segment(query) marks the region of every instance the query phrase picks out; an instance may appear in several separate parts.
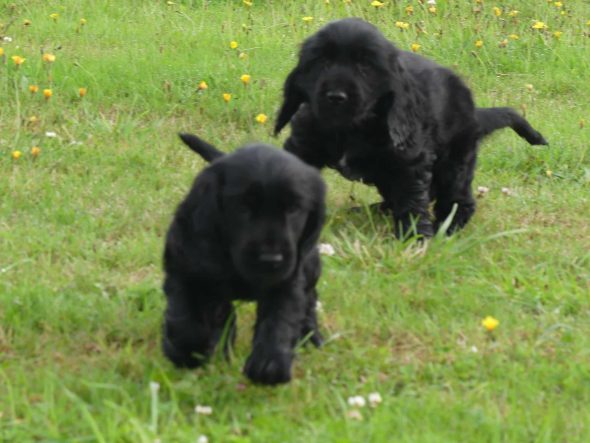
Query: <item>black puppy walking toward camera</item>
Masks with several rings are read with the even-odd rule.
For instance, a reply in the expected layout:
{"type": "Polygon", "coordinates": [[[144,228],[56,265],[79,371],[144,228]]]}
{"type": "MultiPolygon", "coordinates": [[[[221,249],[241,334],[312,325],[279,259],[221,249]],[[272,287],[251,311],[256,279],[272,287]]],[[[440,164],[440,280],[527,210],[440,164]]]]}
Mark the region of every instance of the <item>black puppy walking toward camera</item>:
{"type": "Polygon", "coordinates": [[[244,369],[246,375],[255,382],[266,384],[284,383],[290,380],[295,344],[305,337],[318,347],[321,343],[316,316],[317,293],[315,287],[321,271],[321,263],[316,245],[325,217],[325,185],[318,172],[287,152],[260,144],[246,146],[227,156],[194,135],[181,134],[182,140],[193,150],[212,163],[198,175],[188,195],[178,208],[167,235],[164,256],[165,281],[164,288],[167,300],[164,323],[163,349],[167,357],[176,365],[182,367],[197,367],[206,361],[224,334],[231,342],[235,336],[235,316],[232,300],[252,300],[257,302],[257,316],[252,350],[244,369]]]}
{"type": "Polygon", "coordinates": [[[475,108],[470,90],[452,71],[416,54],[398,49],[382,35],[376,27],[359,19],[344,19],[330,23],[304,42],[297,65],[287,78],[284,87],[284,99],[275,127],[276,135],[290,121],[293,130],[284,148],[316,168],[330,167],[338,170],[344,177],[375,185],[383,198],[382,208],[393,213],[398,235],[405,236],[415,223],[418,234],[428,238],[448,216],[454,204],[458,206],[448,232],[464,227],[475,211],[475,203],[471,190],[478,144],[483,137],[500,128],[510,127],[531,144],[546,144],[545,138],[512,108],[475,108]],[[435,225],[431,220],[428,206],[434,200],[435,225]]]}

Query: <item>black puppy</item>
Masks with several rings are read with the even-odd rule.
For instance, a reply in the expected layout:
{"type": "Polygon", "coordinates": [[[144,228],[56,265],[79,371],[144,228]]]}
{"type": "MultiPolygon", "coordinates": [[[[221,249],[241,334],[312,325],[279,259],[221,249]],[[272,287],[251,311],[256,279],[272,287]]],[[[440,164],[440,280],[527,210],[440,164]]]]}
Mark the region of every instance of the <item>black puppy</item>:
{"type": "Polygon", "coordinates": [[[478,142],[485,136],[500,128],[510,127],[531,144],[546,144],[545,139],[511,108],[475,108],[470,90],[452,71],[414,53],[399,50],[372,25],[359,19],[345,19],[330,23],[304,42],[297,65],[287,78],[284,87],[284,99],[275,128],[276,135],[291,120],[292,132],[284,148],[316,168],[332,167],[347,178],[375,185],[383,198],[382,208],[392,212],[397,222],[397,235],[405,235],[415,222],[418,233],[427,238],[450,213],[455,202],[458,206],[448,232],[464,227],[476,209],[471,187],[475,167],[478,142]],[[429,211],[430,201],[434,201],[435,226],[431,221],[429,211]]]}
{"type": "Polygon", "coordinates": [[[165,280],[164,288],[167,298],[164,326],[163,348],[166,355],[176,366],[195,367],[204,363],[224,334],[232,341],[235,336],[235,317],[232,300],[257,300],[257,317],[252,351],[243,370],[252,381],[268,384],[284,383],[290,380],[294,348],[298,341],[307,337],[318,347],[321,343],[316,317],[316,283],[322,270],[316,245],[325,217],[325,185],[319,173],[292,155],[281,150],[260,144],[246,146],[227,156],[194,135],[180,134],[181,139],[193,150],[212,163],[198,175],[189,194],[179,207],[167,235],[164,257],[165,280]]]}

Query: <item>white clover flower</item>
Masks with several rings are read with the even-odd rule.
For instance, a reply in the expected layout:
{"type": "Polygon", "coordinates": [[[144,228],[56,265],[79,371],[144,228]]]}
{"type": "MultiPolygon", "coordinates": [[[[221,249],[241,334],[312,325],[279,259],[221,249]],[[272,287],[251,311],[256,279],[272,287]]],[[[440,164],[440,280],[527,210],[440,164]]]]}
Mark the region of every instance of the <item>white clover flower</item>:
{"type": "Polygon", "coordinates": [[[5,36],[4,35],[3,40],[5,43],[9,43],[13,41],[13,39],[12,38],[8,36],[5,36]]]}
{"type": "Polygon", "coordinates": [[[514,195],[514,191],[509,188],[505,187],[504,186],[501,190],[501,192],[505,195],[509,196],[513,196],[514,195]]]}
{"type": "Polygon", "coordinates": [[[323,309],[323,305],[320,301],[316,301],[316,311],[319,313],[323,313],[324,311],[323,309]]]}
{"type": "Polygon", "coordinates": [[[377,392],[373,392],[368,395],[368,400],[371,407],[375,407],[379,404],[382,403],[382,399],[381,395],[377,392]]]}
{"type": "Polygon", "coordinates": [[[367,404],[363,396],[358,395],[358,396],[349,397],[348,400],[348,405],[352,407],[363,407],[367,404]]]}
{"type": "Polygon", "coordinates": [[[477,190],[478,196],[482,196],[488,193],[489,192],[489,188],[485,186],[478,186],[477,190]]]}
{"type": "Polygon", "coordinates": [[[149,383],[150,390],[152,393],[156,393],[159,391],[160,387],[159,383],[153,381],[149,383]]]}
{"type": "Polygon", "coordinates": [[[478,349],[474,344],[470,349],[472,353],[478,353],[478,349]]]}
{"type": "Polygon", "coordinates": [[[327,243],[320,243],[318,247],[319,253],[323,255],[331,256],[335,255],[335,250],[332,245],[331,245],[327,243]]]}
{"type": "Polygon", "coordinates": [[[57,133],[53,131],[47,131],[45,134],[46,137],[53,138],[57,137],[57,133]]]}
{"type": "Polygon", "coordinates": [[[428,0],[427,3],[429,5],[436,5],[436,0],[428,0]]]}
{"type": "Polygon", "coordinates": [[[211,406],[197,405],[195,408],[195,412],[200,415],[211,415],[213,411],[211,406]]]}
{"type": "Polygon", "coordinates": [[[207,443],[209,442],[208,437],[204,435],[201,435],[197,438],[196,443],[207,443]]]}
{"type": "Polygon", "coordinates": [[[347,411],[347,415],[348,417],[355,420],[359,420],[359,421],[363,419],[363,417],[360,411],[356,409],[355,409],[347,411]]]}

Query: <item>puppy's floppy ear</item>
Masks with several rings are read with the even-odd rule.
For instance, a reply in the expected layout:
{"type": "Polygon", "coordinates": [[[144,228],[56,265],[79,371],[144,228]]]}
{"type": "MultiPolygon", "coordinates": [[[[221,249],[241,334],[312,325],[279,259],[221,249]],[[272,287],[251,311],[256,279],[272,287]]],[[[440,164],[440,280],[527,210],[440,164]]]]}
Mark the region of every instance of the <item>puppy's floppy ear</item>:
{"type": "Polygon", "coordinates": [[[417,138],[419,125],[423,123],[420,118],[419,109],[421,105],[419,92],[411,77],[405,70],[398,60],[399,51],[392,45],[389,65],[391,84],[391,92],[386,93],[378,102],[376,112],[380,112],[384,115],[387,125],[389,135],[395,150],[402,154],[413,156],[419,152],[419,142],[417,138]]]}
{"type": "Polygon", "coordinates": [[[217,225],[221,210],[221,201],[220,197],[222,181],[223,178],[221,169],[218,165],[208,167],[197,177],[187,200],[189,203],[191,211],[192,224],[194,228],[198,229],[204,224],[212,223],[217,225]]]}
{"type": "Polygon", "coordinates": [[[326,212],[325,203],[326,186],[322,178],[314,171],[315,177],[310,178],[310,189],[308,190],[311,201],[311,207],[309,210],[305,226],[299,242],[299,256],[304,257],[316,244],[318,240],[325,221],[325,216],[326,212]]]}
{"type": "Polygon", "coordinates": [[[284,85],[284,96],[283,103],[279,111],[273,134],[278,135],[283,128],[291,119],[297,111],[302,103],[307,100],[304,92],[299,84],[300,69],[298,65],[288,76],[284,85]]]}
{"type": "Polygon", "coordinates": [[[217,163],[206,168],[195,180],[188,196],[178,208],[174,222],[171,228],[166,247],[166,253],[169,258],[169,262],[182,269],[192,272],[202,271],[213,274],[224,272],[223,268],[227,266],[226,260],[223,254],[224,231],[220,196],[223,178],[221,165],[217,163]]]}

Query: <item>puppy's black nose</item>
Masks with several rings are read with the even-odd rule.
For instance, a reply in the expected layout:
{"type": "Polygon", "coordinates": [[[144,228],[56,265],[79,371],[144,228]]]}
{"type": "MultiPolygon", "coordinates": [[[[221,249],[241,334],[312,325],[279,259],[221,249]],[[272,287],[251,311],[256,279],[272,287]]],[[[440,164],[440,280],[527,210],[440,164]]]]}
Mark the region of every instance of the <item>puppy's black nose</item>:
{"type": "Polygon", "coordinates": [[[273,264],[277,263],[281,263],[284,259],[283,254],[279,253],[261,253],[258,257],[259,261],[263,263],[273,264]]]}
{"type": "Polygon", "coordinates": [[[326,95],[328,99],[328,101],[334,104],[341,104],[347,101],[348,99],[348,95],[343,91],[337,90],[335,91],[328,91],[326,95]]]}

